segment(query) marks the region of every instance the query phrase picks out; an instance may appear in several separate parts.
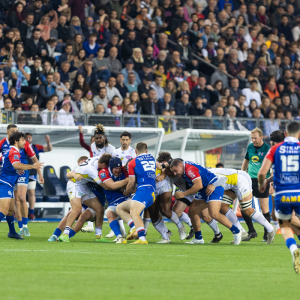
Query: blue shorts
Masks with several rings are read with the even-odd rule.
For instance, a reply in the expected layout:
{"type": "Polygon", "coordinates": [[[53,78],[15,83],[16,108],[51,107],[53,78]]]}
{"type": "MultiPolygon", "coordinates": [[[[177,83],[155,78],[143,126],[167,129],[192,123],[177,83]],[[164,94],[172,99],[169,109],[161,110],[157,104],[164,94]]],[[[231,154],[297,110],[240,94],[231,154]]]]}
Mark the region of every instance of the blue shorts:
{"type": "Polygon", "coordinates": [[[205,193],[206,187],[203,188],[196,194],[195,199],[198,200],[203,200],[207,203],[211,201],[222,201],[224,192],[224,188],[221,186],[217,186],[219,187],[216,187],[213,193],[209,196],[208,197],[205,193]]]}
{"type": "Polygon", "coordinates": [[[17,185],[28,185],[30,172],[29,171],[28,169],[24,174],[20,175],[19,176],[17,180],[16,186],[17,185]]]}
{"type": "Polygon", "coordinates": [[[88,181],[87,186],[95,195],[98,199],[102,206],[104,207],[105,205],[106,198],[102,187],[99,185],[93,182],[89,182],[88,181]]]}
{"type": "Polygon", "coordinates": [[[155,189],[151,186],[140,186],[142,187],[138,187],[135,194],[133,195],[132,200],[132,201],[136,201],[141,203],[145,205],[145,209],[151,206],[155,201],[155,189]]]}
{"type": "Polygon", "coordinates": [[[275,214],[278,219],[285,220],[289,220],[292,218],[293,212],[294,210],[296,215],[300,218],[300,193],[291,191],[292,192],[286,192],[281,194],[277,194],[275,197],[275,214]]]}
{"type": "Polygon", "coordinates": [[[14,198],[14,187],[9,186],[8,184],[2,183],[0,181],[0,199],[7,198],[14,198]]]}
{"type": "Polygon", "coordinates": [[[108,208],[114,206],[116,206],[121,203],[129,199],[126,197],[122,197],[117,200],[113,202],[108,204],[108,208]]]}

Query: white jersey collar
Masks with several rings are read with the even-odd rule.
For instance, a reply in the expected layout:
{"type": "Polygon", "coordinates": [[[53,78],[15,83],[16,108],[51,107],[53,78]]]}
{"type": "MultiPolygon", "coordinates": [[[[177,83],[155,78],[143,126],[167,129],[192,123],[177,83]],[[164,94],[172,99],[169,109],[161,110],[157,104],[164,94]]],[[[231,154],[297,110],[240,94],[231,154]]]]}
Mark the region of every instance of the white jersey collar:
{"type": "Polygon", "coordinates": [[[287,137],[284,139],[284,142],[288,142],[299,143],[299,140],[297,138],[293,137],[289,137],[291,136],[287,137]]]}

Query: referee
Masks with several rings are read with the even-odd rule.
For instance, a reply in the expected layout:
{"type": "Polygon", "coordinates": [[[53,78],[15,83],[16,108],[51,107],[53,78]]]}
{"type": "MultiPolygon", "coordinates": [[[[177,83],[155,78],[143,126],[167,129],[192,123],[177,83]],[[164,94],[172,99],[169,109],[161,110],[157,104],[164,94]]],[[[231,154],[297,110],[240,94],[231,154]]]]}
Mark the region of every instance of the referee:
{"type": "MultiPolygon", "coordinates": [[[[253,196],[258,198],[259,200],[262,213],[266,219],[270,222],[269,201],[269,188],[266,188],[263,193],[259,192],[257,176],[263,162],[264,158],[268,152],[271,147],[263,141],[263,134],[262,129],[256,128],[251,131],[251,138],[252,142],[248,145],[246,154],[241,168],[243,171],[247,171],[247,168],[252,181],[253,196]]],[[[248,236],[243,239],[243,241],[248,241],[258,236],[253,226],[252,217],[245,215],[242,210],[242,215],[249,229],[248,236]]],[[[265,243],[267,240],[267,232],[265,228],[263,240],[265,243]]],[[[265,178],[270,177],[270,171],[269,171],[265,178]]]]}

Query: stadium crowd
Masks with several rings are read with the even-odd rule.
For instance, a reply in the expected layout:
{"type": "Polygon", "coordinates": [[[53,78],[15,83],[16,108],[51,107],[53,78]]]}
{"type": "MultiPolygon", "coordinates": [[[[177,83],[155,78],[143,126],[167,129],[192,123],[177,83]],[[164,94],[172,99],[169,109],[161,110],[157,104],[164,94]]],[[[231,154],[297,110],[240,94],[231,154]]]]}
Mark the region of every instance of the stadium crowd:
{"type": "MultiPolygon", "coordinates": [[[[4,111],[33,111],[33,115],[23,115],[24,123],[47,124],[47,115],[38,115],[37,111],[52,112],[51,124],[75,126],[81,123],[69,113],[80,113],[111,114],[117,122],[118,115],[165,115],[168,131],[176,131],[176,121],[171,122],[167,116],[182,116],[229,117],[228,130],[252,130],[251,126],[243,126],[239,121],[232,121],[234,117],[268,119],[265,126],[266,135],[279,128],[280,123],[274,119],[299,119],[300,55],[300,1],[296,0],[181,0],[129,0],[29,0],[12,1],[0,1],[1,18],[0,33],[0,108],[3,112],[2,122],[7,122],[4,111]]],[[[132,121],[126,126],[140,126],[132,121]]]]}

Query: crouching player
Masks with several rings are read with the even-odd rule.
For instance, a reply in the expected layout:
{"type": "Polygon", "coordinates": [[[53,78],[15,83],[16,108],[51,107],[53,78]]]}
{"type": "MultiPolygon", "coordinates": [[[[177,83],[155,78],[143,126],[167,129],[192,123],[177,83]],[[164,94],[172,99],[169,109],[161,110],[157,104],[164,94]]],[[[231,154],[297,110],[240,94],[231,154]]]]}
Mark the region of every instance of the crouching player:
{"type": "Polygon", "coordinates": [[[154,157],[148,153],[147,144],[141,142],[136,145],[136,151],[137,157],[130,161],[128,165],[129,182],[124,193],[124,195],[128,197],[134,190],[136,181],[137,181],[137,189],[131,200],[123,202],[117,206],[117,213],[131,228],[135,226],[138,233],[139,239],[131,244],[148,244],[145,235],[145,231],[143,221],[140,215],[144,209],[149,207],[155,202],[155,193],[156,165],[154,157]]]}
{"type": "Polygon", "coordinates": [[[29,165],[21,163],[20,154],[20,150],[24,148],[26,143],[24,134],[20,132],[15,132],[9,137],[10,149],[6,152],[2,158],[2,166],[0,178],[0,222],[6,216],[10,231],[8,234],[8,238],[23,239],[16,232],[14,226],[14,215],[7,216],[11,202],[14,200],[14,187],[19,176],[17,170],[28,170],[33,169],[40,170],[44,164],[39,162],[29,165]]]}
{"type": "Polygon", "coordinates": [[[180,177],[184,177],[188,184],[189,188],[184,192],[179,191],[175,193],[175,199],[182,199],[189,195],[197,194],[190,207],[189,213],[192,221],[195,232],[195,239],[200,241],[203,240],[201,231],[196,232],[197,224],[193,224],[193,216],[197,216],[201,212],[208,206],[210,216],[231,230],[234,236],[234,245],[239,245],[241,241],[241,231],[228,220],[224,215],[220,214],[220,209],[224,191],[224,187],[220,186],[216,187],[214,191],[210,195],[206,195],[206,189],[208,185],[216,181],[217,177],[206,169],[199,165],[189,161],[186,162],[180,159],[175,159],[170,163],[170,168],[174,175],[180,177]]]}
{"type": "Polygon", "coordinates": [[[299,129],[299,124],[295,122],[292,122],[287,125],[285,134],[286,136],[283,143],[279,143],[271,148],[265,158],[258,174],[258,184],[260,189],[264,190],[264,181],[269,170],[272,164],[273,172],[273,177],[275,193],[275,213],[280,225],[281,233],[286,242],[286,245],[291,252],[293,259],[294,269],[297,274],[300,274],[300,251],[297,246],[291,227],[291,221],[294,210],[297,217],[300,218],[300,170],[299,166],[300,156],[299,129]]]}
{"type": "Polygon", "coordinates": [[[123,182],[125,186],[127,183],[126,178],[129,176],[125,168],[122,168],[122,160],[117,157],[113,157],[109,162],[109,167],[101,169],[99,172],[99,176],[104,185],[104,191],[108,203],[108,207],[106,210],[106,215],[110,226],[117,238],[115,242],[119,244],[122,243],[127,243],[126,238],[126,232],[122,232],[119,223],[117,219],[118,215],[116,211],[116,207],[123,202],[127,200],[127,199],[120,190],[119,191],[115,184],[119,184],[123,182]]]}

